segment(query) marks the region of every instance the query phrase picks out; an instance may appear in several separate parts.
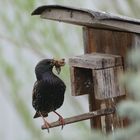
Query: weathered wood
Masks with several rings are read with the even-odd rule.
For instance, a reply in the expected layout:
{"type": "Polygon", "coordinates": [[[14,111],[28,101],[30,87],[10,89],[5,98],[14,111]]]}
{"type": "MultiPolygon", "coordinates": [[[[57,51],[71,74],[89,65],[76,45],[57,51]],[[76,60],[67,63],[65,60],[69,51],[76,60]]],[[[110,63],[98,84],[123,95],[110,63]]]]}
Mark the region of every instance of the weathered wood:
{"type": "MultiPolygon", "coordinates": [[[[92,111],[100,110],[101,109],[100,105],[101,103],[102,102],[96,99],[95,98],[94,91],[94,87],[91,92],[90,91],[88,95],[89,101],[89,111],[93,112],[92,111]],[[93,105],[94,102],[94,107],[93,105]]],[[[90,119],[90,123],[91,129],[97,129],[101,130],[102,126],[101,119],[101,117],[95,117],[90,119]]]]}
{"type": "Polygon", "coordinates": [[[140,33],[140,27],[139,29],[140,24],[140,20],[127,17],[114,15],[109,13],[102,12],[90,10],[79,8],[70,7],[66,6],[58,5],[46,5],[39,7],[32,12],[32,15],[41,15],[41,19],[42,18],[59,21],[70,23],[78,25],[86,26],[94,28],[107,29],[114,30],[123,31],[127,32],[140,33]]]}
{"type": "MultiPolygon", "coordinates": [[[[133,47],[134,48],[138,47],[140,35],[139,34],[135,34],[123,32],[120,32],[108,30],[95,29],[87,27],[84,27],[83,30],[84,45],[84,49],[85,53],[94,53],[92,52],[101,53],[105,53],[122,56],[122,60],[126,58],[127,51],[133,47]]],[[[95,128],[102,129],[102,132],[108,133],[109,132],[113,132],[115,128],[126,126],[128,121],[120,119],[117,114],[112,114],[114,115],[109,115],[107,116],[94,118],[90,120],[91,124],[91,128],[94,128],[94,121],[99,122],[96,124],[101,124],[99,125],[95,125],[98,127],[95,127],[95,128]]],[[[110,101],[111,99],[101,100],[100,101],[96,99],[95,98],[93,94],[89,94],[89,103],[90,108],[88,109],[91,111],[102,108],[102,103],[106,107],[114,106],[114,103],[110,101]]],[[[126,95],[118,97],[112,99],[115,101],[116,104],[122,100],[124,100],[126,96],[124,96],[126,95]]],[[[122,67],[123,66],[124,68],[125,69],[127,65],[124,60],[122,67]]]]}
{"type": "MultiPolygon", "coordinates": [[[[115,68],[123,65],[122,59],[121,57],[116,55],[112,55],[96,53],[91,53],[93,54],[87,54],[74,57],[69,59],[70,68],[71,78],[72,95],[75,96],[77,96],[87,94],[93,94],[94,92],[93,90],[95,83],[93,83],[96,82],[96,86],[98,84],[97,78],[99,78],[98,80],[101,80],[101,82],[105,82],[105,81],[102,81],[104,77],[103,76],[103,73],[99,73],[103,70],[109,68],[115,68]],[[94,76],[98,76],[93,78],[93,74],[92,70],[96,70],[94,76]],[[101,77],[98,77],[102,75],[102,79],[101,77]],[[94,81],[94,78],[96,79],[96,81],[94,81]]],[[[107,99],[107,95],[111,97],[111,92],[112,94],[114,93],[118,90],[117,89],[115,90],[111,90],[109,93],[107,90],[103,92],[107,93],[106,94],[106,96],[104,95],[107,99]]],[[[107,82],[107,80],[106,83],[103,84],[105,85],[99,83],[99,85],[106,86],[108,85],[108,87],[106,87],[109,91],[109,86],[107,82]]],[[[123,95],[123,93],[115,93],[117,94],[116,96],[121,95],[123,95]]],[[[116,74],[113,78],[118,74],[111,71],[112,73],[109,74],[116,74]]],[[[99,91],[96,87],[97,91],[96,94],[99,91]]],[[[101,90],[105,89],[104,86],[101,90]]],[[[96,96],[100,98],[102,97],[100,96],[96,96]]],[[[114,82],[118,81],[115,79],[116,81],[112,81],[114,82]]],[[[113,75],[109,75],[107,76],[112,76],[113,75]]],[[[112,97],[115,97],[113,94],[112,97]]],[[[99,87],[99,88],[100,89],[102,87],[99,87]]],[[[113,80],[115,80],[114,79],[110,79],[113,80]]],[[[117,82],[116,85],[118,85],[117,82]]],[[[119,86],[115,87],[118,88],[118,87],[119,86]]],[[[101,94],[101,92],[98,93],[101,94]]],[[[108,77],[109,78],[111,77],[108,77]]],[[[113,86],[113,83],[112,84],[113,86]]]]}
{"type": "MultiPolygon", "coordinates": [[[[99,53],[105,53],[115,55],[119,55],[125,58],[126,56],[127,51],[133,47],[136,47],[132,45],[136,45],[135,42],[136,35],[131,33],[121,32],[107,30],[103,30],[90,28],[84,27],[83,31],[84,37],[84,43],[85,53],[90,53],[94,52],[99,53]]],[[[139,36],[138,34],[137,36],[139,36]]]]}
{"type": "MultiPolygon", "coordinates": [[[[92,52],[101,53],[105,53],[110,54],[123,56],[122,57],[124,60],[126,57],[127,52],[131,49],[134,49],[140,47],[140,36],[139,34],[135,34],[123,32],[112,31],[102,30],[90,28],[84,27],[83,31],[84,41],[84,47],[85,53],[94,53],[92,52]]],[[[125,69],[127,65],[124,61],[124,67],[125,69]]]]}
{"type": "MultiPolygon", "coordinates": [[[[104,108],[108,108],[114,106],[118,103],[117,99],[121,100],[120,96],[121,97],[124,97],[125,93],[125,90],[121,88],[118,84],[118,74],[123,71],[123,62],[121,57],[117,55],[111,55],[105,54],[94,53],[90,54],[85,54],[83,55],[70,58],[70,62],[69,60],[71,70],[72,88],[72,95],[76,96],[86,94],[90,95],[89,96],[89,110],[91,111],[95,111],[104,108]],[[88,87],[87,89],[85,88],[88,87]]],[[[106,133],[111,132],[113,132],[115,128],[122,127],[123,125],[123,120],[119,118],[120,117],[116,114],[109,114],[111,115],[100,117],[101,116],[95,117],[90,120],[91,128],[98,129],[102,129],[102,132],[106,133]]]]}
{"type": "Polygon", "coordinates": [[[85,68],[90,69],[102,69],[112,67],[121,66],[122,64],[122,58],[120,56],[116,55],[106,54],[96,53],[92,53],[90,54],[86,54],[69,58],[69,62],[70,66],[77,67],[85,68]]]}
{"type": "MultiPolygon", "coordinates": [[[[119,128],[123,128],[123,119],[120,118],[117,113],[114,113],[106,116],[102,116],[101,118],[102,122],[101,124],[102,126],[102,130],[105,134],[106,133],[112,132],[113,133],[115,129],[119,128]]],[[[102,100],[101,104],[101,108],[105,108],[108,107],[106,108],[115,107],[116,109],[118,102],[119,104],[119,100],[120,102],[123,96],[119,96],[121,97],[112,98],[107,100],[102,100]]]]}
{"type": "Polygon", "coordinates": [[[97,70],[93,70],[93,74],[94,86],[94,90],[95,98],[98,99],[102,100],[111,98],[119,96],[125,95],[125,90],[121,87],[120,86],[118,82],[118,74],[123,72],[123,68],[122,66],[118,66],[118,67],[107,68],[105,69],[97,70]]]}
{"type": "MultiPolygon", "coordinates": [[[[115,108],[111,107],[113,108],[107,108],[99,110],[98,110],[91,112],[86,113],[79,115],[64,119],[65,125],[67,124],[71,124],[72,123],[81,121],[89,119],[95,117],[107,115],[114,113],[115,113],[115,108]]],[[[61,125],[60,121],[55,121],[57,122],[53,122],[50,124],[50,128],[56,127],[57,126],[61,126],[61,125]]],[[[42,129],[47,129],[45,125],[44,126],[43,124],[42,129]]]]}
{"type": "MultiPolygon", "coordinates": [[[[103,116],[95,117],[90,120],[91,128],[93,129],[97,129],[102,130],[103,133],[107,133],[114,132],[115,129],[119,128],[123,128],[124,126],[124,120],[118,116],[117,112],[114,112],[114,113],[107,115],[103,116]]],[[[111,107],[116,108],[118,103],[123,100],[124,100],[125,96],[119,96],[117,97],[104,100],[100,100],[94,99],[94,94],[90,94],[92,95],[89,95],[90,102],[89,103],[89,107],[90,111],[99,110],[105,108],[109,108],[111,107]],[[94,102],[94,107],[93,105],[94,102]]]]}

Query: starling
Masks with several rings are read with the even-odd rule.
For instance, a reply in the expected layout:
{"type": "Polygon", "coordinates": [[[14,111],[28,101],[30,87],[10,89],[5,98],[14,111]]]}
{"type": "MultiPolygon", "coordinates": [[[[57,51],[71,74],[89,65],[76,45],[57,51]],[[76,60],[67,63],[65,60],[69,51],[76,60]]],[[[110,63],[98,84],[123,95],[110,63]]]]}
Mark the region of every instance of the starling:
{"type": "Polygon", "coordinates": [[[63,129],[64,121],[64,120],[62,116],[56,112],[56,108],[57,110],[63,103],[64,99],[64,95],[66,87],[64,82],[57,76],[53,73],[53,67],[55,67],[59,75],[61,69],[62,68],[60,67],[65,65],[64,59],[59,60],[49,59],[44,59],[38,63],[35,68],[35,72],[37,80],[35,83],[33,88],[32,103],[33,106],[36,111],[34,118],[41,117],[43,118],[44,124],[48,130],[49,133],[49,127],[51,127],[50,125],[44,117],[47,117],[49,112],[53,112],[57,115],[58,115],[60,123],[61,123],[63,129]]]}

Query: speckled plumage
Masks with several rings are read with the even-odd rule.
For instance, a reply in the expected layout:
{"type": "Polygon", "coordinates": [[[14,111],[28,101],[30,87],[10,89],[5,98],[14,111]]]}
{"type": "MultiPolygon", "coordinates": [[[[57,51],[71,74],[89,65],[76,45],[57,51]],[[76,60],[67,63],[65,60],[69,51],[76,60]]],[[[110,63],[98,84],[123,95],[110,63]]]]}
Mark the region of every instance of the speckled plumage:
{"type": "Polygon", "coordinates": [[[64,95],[66,87],[63,81],[58,77],[54,74],[52,70],[54,65],[52,61],[52,59],[43,59],[45,60],[40,61],[35,68],[35,71],[37,80],[34,85],[33,89],[32,104],[35,110],[36,110],[36,115],[35,113],[34,118],[39,117],[40,117],[40,113],[41,113],[43,117],[47,117],[49,112],[54,111],[60,107],[63,103],[64,99],[64,95]]]}

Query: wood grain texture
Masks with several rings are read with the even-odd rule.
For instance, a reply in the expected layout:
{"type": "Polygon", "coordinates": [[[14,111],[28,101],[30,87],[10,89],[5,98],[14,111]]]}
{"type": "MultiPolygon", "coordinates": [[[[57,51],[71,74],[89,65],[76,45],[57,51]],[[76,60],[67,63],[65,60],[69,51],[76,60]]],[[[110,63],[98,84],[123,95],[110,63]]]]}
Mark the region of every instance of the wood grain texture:
{"type": "MultiPolygon", "coordinates": [[[[93,86],[92,93],[91,91],[88,95],[89,99],[88,97],[89,101],[89,110],[92,111],[100,110],[102,108],[100,107],[101,101],[96,99],[95,98],[94,92],[94,88],[93,86]]],[[[97,129],[101,130],[102,126],[101,119],[101,117],[95,117],[90,119],[90,123],[91,129],[97,129]]]]}
{"type": "MultiPolygon", "coordinates": [[[[123,61],[121,57],[117,55],[105,54],[96,53],[92,53],[90,54],[85,54],[83,55],[70,58],[70,62],[72,85],[72,95],[77,96],[81,95],[88,94],[89,98],[89,109],[90,111],[94,111],[99,110],[103,108],[108,108],[114,106],[116,106],[116,100],[119,99],[125,95],[125,90],[123,89],[119,86],[117,77],[120,72],[123,72],[123,61]]],[[[103,133],[113,132],[115,128],[122,127],[123,125],[123,120],[119,118],[117,114],[109,114],[111,115],[104,116],[100,116],[90,119],[91,128],[94,129],[101,129],[103,133]]]]}
{"type": "MultiPolygon", "coordinates": [[[[128,50],[138,47],[138,44],[140,44],[140,36],[139,34],[135,34],[124,32],[120,32],[111,30],[99,29],[85,27],[83,28],[84,48],[85,54],[90,53],[96,52],[97,53],[104,53],[116,55],[120,55],[122,58],[123,65],[122,63],[122,65],[125,70],[128,67],[125,60],[128,50]]],[[[114,132],[114,129],[121,127],[127,126],[127,121],[119,118],[117,114],[111,114],[111,115],[95,118],[91,119],[91,128],[94,128],[94,121],[99,123],[96,123],[101,125],[96,125],[95,128],[97,128],[101,130],[106,133],[113,132],[114,132]]],[[[89,97],[89,106],[90,106],[89,110],[91,111],[102,108],[102,106],[107,107],[114,106],[114,102],[111,101],[114,100],[116,105],[120,102],[120,101],[125,100],[126,96],[119,96],[114,98],[103,100],[99,100],[95,98],[95,94],[90,94],[89,97]]]]}
{"type": "MultiPolygon", "coordinates": [[[[114,113],[113,113],[109,115],[101,117],[102,121],[102,129],[104,133],[108,133],[111,132],[113,133],[115,129],[119,128],[123,128],[123,119],[120,118],[116,112],[114,113]]],[[[112,98],[107,100],[102,101],[101,106],[101,108],[106,108],[104,107],[110,108],[110,106],[112,106],[116,108],[117,106],[117,105],[123,96],[119,96],[121,97],[112,98]]]]}
{"type": "Polygon", "coordinates": [[[103,98],[111,98],[111,93],[112,95],[112,97],[117,97],[115,96],[123,95],[122,91],[117,91],[120,90],[120,89],[118,85],[117,78],[117,73],[121,71],[120,67],[123,65],[122,59],[120,56],[107,54],[94,53],[88,54],[87,54],[74,57],[69,59],[70,68],[71,78],[72,95],[76,96],[81,95],[93,93],[94,91],[92,90],[94,86],[96,92],[94,93],[98,93],[98,97],[96,94],[96,98],[100,99],[103,98]],[[118,67],[117,71],[116,68],[116,67],[118,67]],[[100,97],[104,95],[104,97],[100,97]],[[117,93],[116,94],[116,95],[113,94],[117,93]]]}
{"type": "Polygon", "coordinates": [[[95,98],[101,100],[107,99],[120,96],[125,95],[125,90],[119,85],[118,80],[118,74],[123,72],[123,67],[121,66],[117,66],[119,67],[115,67],[99,70],[93,70],[93,74],[94,86],[94,90],[95,98]]]}
{"type": "Polygon", "coordinates": [[[101,29],[96,29],[84,27],[83,34],[85,34],[84,41],[85,53],[93,53],[91,52],[105,53],[115,55],[119,55],[123,57],[125,57],[128,50],[136,46],[131,46],[135,44],[135,35],[133,33],[121,32],[114,31],[101,29]]]}
{"type": "Polygon", "coordinates": [[[39,7],[32,12],[32,15],[40,15],[41,17],[41,18],[53,20],[58,21],[60,21],[77,25],[85,26],[95,28],[105,29],[112,30],[122,31],[129,32],[140,33],[140,27],[139,29],[140,24],[140,20],[127,17],[118,15],[112,15],[114,14],[98,11],[97,11],[86,9],[72,7],[59,5],[44,5],[39,7]]]}
{"type": "Polygon", "coordinates": [[[113,67],[120,66],[124,63],[122,63],[122,58],[118,55],[105,54],[101,53],[89,53],[91,54],[86,54],[69,58],[69,62],[70,66],[77,67],[85,68],[90,69],[103,69],[113,67]]]}

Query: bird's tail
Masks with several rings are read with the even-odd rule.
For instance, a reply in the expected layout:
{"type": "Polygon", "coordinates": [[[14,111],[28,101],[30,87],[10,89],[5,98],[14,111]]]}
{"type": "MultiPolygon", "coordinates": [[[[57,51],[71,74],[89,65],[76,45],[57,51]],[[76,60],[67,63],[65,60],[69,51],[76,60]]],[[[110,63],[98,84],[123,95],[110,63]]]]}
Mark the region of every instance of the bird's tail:
{"type": "MultiPolygon", "coordinates": [[[[40,114],[39,112],[36,112],[33,118],[37,118],[42,116],[40,114]]],[[[41,113],[43,117],[47,117],[48,116],[48,112],[41,112],[41,113]]]]}

